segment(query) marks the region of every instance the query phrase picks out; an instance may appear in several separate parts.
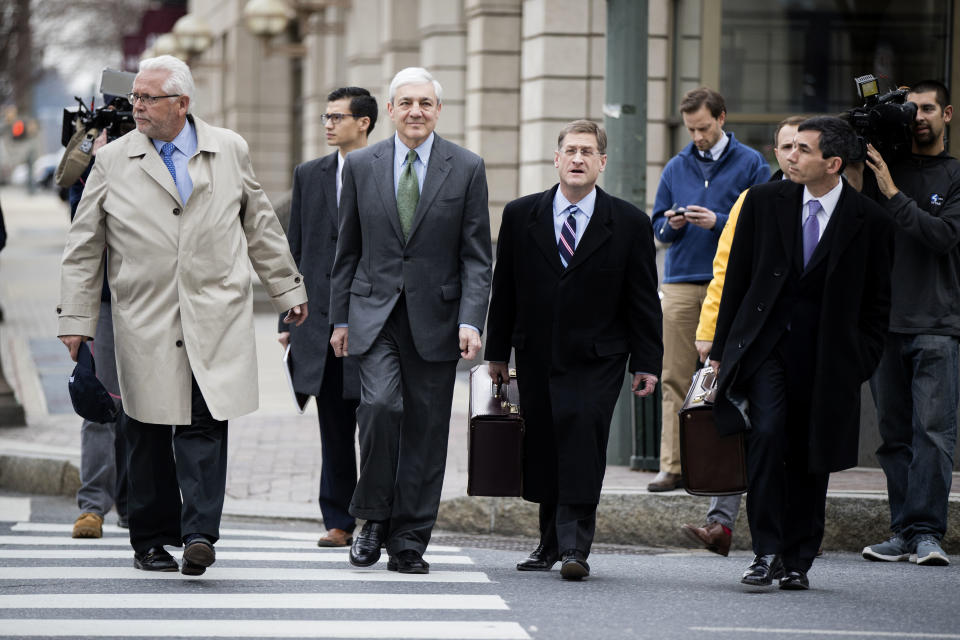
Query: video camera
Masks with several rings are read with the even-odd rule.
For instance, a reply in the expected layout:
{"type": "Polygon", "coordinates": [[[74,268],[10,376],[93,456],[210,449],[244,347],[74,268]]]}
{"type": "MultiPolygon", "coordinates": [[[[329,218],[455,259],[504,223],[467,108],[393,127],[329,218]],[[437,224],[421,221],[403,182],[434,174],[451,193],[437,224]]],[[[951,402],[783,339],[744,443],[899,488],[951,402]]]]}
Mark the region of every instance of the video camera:
{"type": "Polygon", "coordinates": [[[864,101],[862,106],[851,109],[845,113],[847,119],[859,137],[860,149],[856,157],[850,158],[850,162],[863,162],[867,156],[866,144],[871,143],[888,162],[897,157],[910,154],[912,148],[913,128],[917,110],[916,104],[906,101],[907,89],[895,89],[880,95],[879,82],[873,75],[868,74],[854,78],[860,98],[864,101]]]}
{"type": "Polygon", "coordinates": [[[125,96],[131,91],[135,74],[111,69],[104,69],[101,74],[100,91],[107,103],[98,108],[88,107],[80,97],[74,97],[80,107],[76,110],[64,109],[61,137],[62,144],[67,147],[74,136],[81,129],[86,132],[96,131],[95,138],[102,130],[107,130],[107,140],[112,141],[137,127],[133,118],[132,106],[125,96]]]}
{"type": "Polygon", "coordinates": [[[136,123],[133,117],[132,106],[126,97],[131,91],[135,74],[105,68],[101,73],[100,90],[107,104],[99,108],[87,107],[80,97],[75,98],[79,105],[78,110],[64,109],[61,137],[65,150],[55,174],[55,180],[58,186],[68,189],[87,169],[92,161],[94,141],[105,130],[107,134],[107,141],[110,142],[136,128],[136,123]]]}

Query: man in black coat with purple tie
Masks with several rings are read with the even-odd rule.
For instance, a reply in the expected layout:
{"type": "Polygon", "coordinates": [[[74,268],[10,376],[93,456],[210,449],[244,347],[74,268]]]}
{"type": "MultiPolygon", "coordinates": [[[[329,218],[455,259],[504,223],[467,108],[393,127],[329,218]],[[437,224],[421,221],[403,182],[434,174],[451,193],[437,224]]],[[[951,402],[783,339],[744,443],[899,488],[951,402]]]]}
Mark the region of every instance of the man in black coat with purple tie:
{"type": "Polygon", "coordinates": [[[856,149],[855,133],[845,121],[830,117],[816,117],[799,125],[793,149],[787,157],[787,180],[752,187],[744,200],[729,258],[710,362],[720,373],[715,415],[718,430],[724,435],[746,430],[748,479],[747,512],[756,557],[740,580],[750,586],[769,586],[778,578],[781,590],[809,589],[808,573],[823,538],[828,474],[857,465],[861,386],[872,374],[881,356],[889,314],[892,235],[888,217],[877,204],[858,193],[839,176],[856,149]]]}

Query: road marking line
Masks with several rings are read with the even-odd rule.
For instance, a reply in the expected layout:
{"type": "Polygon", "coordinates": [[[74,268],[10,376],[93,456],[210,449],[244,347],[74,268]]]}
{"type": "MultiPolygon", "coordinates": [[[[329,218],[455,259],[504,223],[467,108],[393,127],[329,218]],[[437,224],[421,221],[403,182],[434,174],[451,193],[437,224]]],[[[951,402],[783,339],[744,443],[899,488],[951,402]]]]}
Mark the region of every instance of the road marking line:
{"type": "Polygon", "coordinates": [[[0,513],[5,521],[12,520],[29,520],[31,515],[31,507],[30,498],[0,497],[0,513]]]}
{"type": "Polygon", "coordinates": [[[0,629],[0,636],[76,636],[78,629],[83,629],[83,636],[156,637],[225,638],[316,638],[318,633],[322,633],[324,638],[412,638],[432,640],[455,638],[462,640],[529,640],[529,636],[517,622],[497,622],[381,620],[224,620],[73,620],[11,619],[7,618],[0,629]]]}
{"type": "Polygon", "coordinates": [[[914,632],[898,632],[867,630],[862,631],[856,630],[795,629],[783,628],[756,628],[734,627],[688,627],[693,631],[698,631],[722,633],[790,634],[797,635],[807,635],[816,637],[827,636],[858,637],[878,638],[883,637],[930,639],[960,640],[960,634],[949,634],[914,632]]]}
{"type": "Polygon", "coordinates": [[[232,593],[227,594],[203,593],[167,593],[159,597],[154,593],[140,593],[100,594],[76,593],[63,594],[0,595],[0,609],[217,609],[403,609],[470,610],[509,610],[509,605],[498,595],[420,594],[354,593],[232,593]]]}
{"type": "Polygon", "coordinates": [[[387,638],[485,640],[529,640],[530,635],[516,622],[433,621],[271,620],[178,620],[161,619],[153,620],[27,619],[4,619],[0,634],[18,636],[76,636],[78,628],[84,636],[151,637],[183,636],[192,638],[207,637],[281,637],[314,638],[319,634],[327,638],[387,638]]]}
{"type": "MultiPolygon", "coordinates": [[[[21,536],[0,536],[0,545],[22,546],[108,546],[129,548],[129,538],[124,536],[107,536],[100,538],[75,539],[67,536],[21,536]]],[[[309,550],[320,553],[347,554],[347,548],[322,550],[313,543],[305,541],[250,539],[236,539],[228,538],[219,540],[216,544],[218,551],[222,548],[247,549],[267,548],[272,550],[291,549],[309,550]]],[[[435,551],[431,546],[429,552],[435,551]]]]}
{"type": "Polygon", "coordinates": [[[491,582],[485,573],[465,571],[434,571],[425,575],[403,574],[391,571],[360,569],[299,569],[214,567],[205,575],[186,578],[175,572],[140,571],[131,567],[99,567],[31,566],[27,567],[0,567],[0,580],[97,580],[120,579],[138,580],[171,579],[183,580],[280,581],[344,581],[486,583],[491,582]]]}
{"type": "MultiPolygon", "coordinates": [[[[217,559],[224,560],[286,562],[313,562],[344,563],[348,562],[348,554],[346,550],[334,552],[326,551],[279,552],[237,551],[221,550],[218,544],[217,559]]],[[[120,550],[93,548],[84,549],[74,548],[72,549],[0,549],[0,559],[133,559],[133,549],[120,550]]],[[[469,556],[453,555],[434,555],[428,554],[423,557],[429,563],[441,565],[473,565],[474,561],[469,556]]],[[[178,549],[171,549],[172,555],[179,558],[182,554],[178,549]]],[[[376,566],[386,563],[386,554],[383,554],[376,566]]]]}
{"type": "MultiPolygon", "coordinates": [[[[310,541],[314,547],[321,532],[301,532],[230,528],[220,529],[221,538],[251,538],[263,537],[282,540],[291,540],[310,541]]],[[[13,532],[72,533],[72,524],[50,523],[35,523],[19,521],[10,528],[13,532]]],[[[461,547],[431,544],[428,548],[430,552],[439,553],[462,553],[461,547]]],[[[128,530],[112,524],[104,524],[103,529],[104,533],[128,535],[128,530]]],[[[30,518],[16,518],[20,520],[25,520],[30,518]]],[[[5,515],[6,511],[0,511],[5,515]]]]}

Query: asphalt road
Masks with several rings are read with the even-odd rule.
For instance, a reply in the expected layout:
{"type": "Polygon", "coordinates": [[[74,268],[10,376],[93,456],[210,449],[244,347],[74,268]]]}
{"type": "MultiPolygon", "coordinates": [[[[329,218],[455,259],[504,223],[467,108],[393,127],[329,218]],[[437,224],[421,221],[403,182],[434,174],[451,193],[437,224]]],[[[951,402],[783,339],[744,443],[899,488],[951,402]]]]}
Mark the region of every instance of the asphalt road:
{"type": "Polygon", "coordinates": [[[557,573],[518,573],[513,566],[532,542],[480,536],[467,538],[437,533],[428,554],[432,572],[427,576],[404,576],[378,568],[358,571],[347,564],[345,550],[319,550],[315,545],[317,526],[302,522],[224,522],[217,563],[200,578],[135,571],[124,531],[109,526],[102,541],[73,541],[68,533],[77,511],[71,499],[0,494],[0,637],[60,637],[468,638],[677,638],[960,638],[960,572],[959,568],[870,563],[851,553],[829,553],[817,562],[810,574],[812,589],[804,593],[752,588],[739,584],[739,576],[752,557],[739,552],[726,559],[705,552],[607,546],[591,556],[592,576],[580,583],[564,582],[557,573]]]}

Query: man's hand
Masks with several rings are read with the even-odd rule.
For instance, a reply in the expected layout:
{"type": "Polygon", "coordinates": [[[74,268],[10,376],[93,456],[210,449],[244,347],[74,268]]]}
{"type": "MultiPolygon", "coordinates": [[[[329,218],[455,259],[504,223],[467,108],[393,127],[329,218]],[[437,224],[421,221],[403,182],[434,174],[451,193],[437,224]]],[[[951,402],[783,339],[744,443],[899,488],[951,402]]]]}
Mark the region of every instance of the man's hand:
{"type": "Polygon", "coordinates": [[[285,331],[279,333],[277,338],[283,349],[286,349],[289,343],[290,333],[289,331],[285,331]]]}
{"type": "Polygon", "coordinates": [[[651,374],[641,373],[634,374],[631,386],[631,390],[637,397],[645,397],[652,394],[658,381],[658,377],[651,374]]]}
{"type": "Polygon", "coordinates": [[[879,152],[870,144],[868,144],[866,164],[872,169],[876,177],[878,187],[883,195],[889,199],[896,195],[899,191],[893,181],[888,167],[879,152]]]}
{"type": "Polygon", "coordinates": [[[700,362],[706,363],[708,359],[710,352],[712,348],[712,341],[695,340],[695,346],[699,356],[700,362]]]}
{"type": "Polygon", "coordinates": [[[694,225],[708,230],[713,229],[716,224],[717,218],[716,214],[712,211],[704,207],[697,205],[688,205],[685,216],[687,221],[694,225]]]}
{"type": "Polygon", "coordinates": [[[681,228],[687,224],[687,220],[683,214],[678,214],[672,209],[668,209],[665,213],[666,218],[669,225],[672,229],[676,230],[681,228]]]}
{"type": "Polygon", "coordinates": [[[707,363],[713,368],[715,373],[719,374],[720,367],[721,365],[721,361],[711,359],[707,363]]]}
{"type": "Polygon", "coordinates": [[[71,358],[75,363],[78,358],[78,352],[80,345],[88,339],[86,336],[76,335],[63,335],[58,336],[68,349],[71,358]]]}
{"type": "Polygon", "coordinates": [[[510,384],[508,364],[503,362],[488,362],[488,371],[491,378],[495,383],[510,384]]]}
{"type": "Polygon", "coordinates": [[[340,327],[338,328],[334,328],[331,336],[330,343],[334,351],[336,357],[346,357],[348,354],[348,327],[340,327]]]}
{"type": "Polygon", "coordinates": [[[472,360],[477,356],[481,347],[481,340],[478,332],[473,329],[466,327],[459,327],[459,345],[461,352],[461,357],[467,360],[472,360]]]}
{"type": "Polygon", "coordinates": [[[107,144],[107,132],[104,128],[94,141],[92,145],[92,150],[90,154],[95,156],[98,150],[107,144]]]}
{"type": "Polygon", "coordinates": [[[305,302],[300,305],[296,305],[289,310],[283,320],[284,324],[290,324],[292,323],[297,327],[301,326],[308,316],[308,312],[307,303],[305,302]]]}

